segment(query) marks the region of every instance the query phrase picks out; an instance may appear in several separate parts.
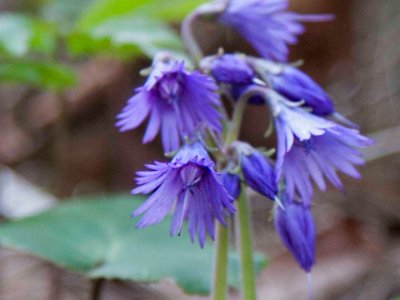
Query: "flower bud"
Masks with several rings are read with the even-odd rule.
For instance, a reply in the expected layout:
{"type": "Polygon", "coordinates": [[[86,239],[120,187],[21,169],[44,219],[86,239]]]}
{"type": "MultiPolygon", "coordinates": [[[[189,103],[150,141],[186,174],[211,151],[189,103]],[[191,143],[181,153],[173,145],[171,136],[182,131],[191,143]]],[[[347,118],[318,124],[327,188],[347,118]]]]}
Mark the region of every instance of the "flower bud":
{"type": "Polygon", "coordinates": [[[241,154],[241,166],[243,175],[246,182],[252,189],[272,200],[274,200],[276,196],[278,190],[277,189],[276,177],[274,168],[267,158],[263,154],[253,148],[250,154],[244,153],[241,154]]]}
{"type": "Polygon", "coordinates": [[[294,257],[301,268],[310,273],[310,271],[315,262],[315,227],[312,215],[310,209],[302,203],[290,200],[287,200],[288,196],[285,195],[283,201],[284,208],[276,205],[274,219],[275,229],[282,242],[294,257]]]}
{"type": "Polygon", "coordinates": [[[229,54],[224,55],[214,58],[211,64],[211,75],[215,78],[217,82],[228,84],[241,84],[246,85],[251,84],[255,76],[253,71],[247,63],[237,55],[229,54]]]}

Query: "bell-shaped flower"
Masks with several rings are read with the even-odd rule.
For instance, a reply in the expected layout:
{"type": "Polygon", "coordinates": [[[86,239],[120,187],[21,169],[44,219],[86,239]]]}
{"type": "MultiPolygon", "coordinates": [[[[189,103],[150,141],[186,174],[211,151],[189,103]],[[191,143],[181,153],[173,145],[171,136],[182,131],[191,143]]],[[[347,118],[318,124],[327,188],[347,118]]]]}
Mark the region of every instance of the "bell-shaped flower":
{"type": "Polygon", "coordinates": [[[281,67],[279,72],[269,74],[269,78],[273,89],[290,100],[296,102],[303,101],[306,106],[311,108],[313,113],[319,115],[329,115],[335,112],[335,109],[332,100],[322,88],[312,79],[307,74],[292,66],[286,65],[281,67]]]}
{"type": "Polygon", "coordinates": [[[282,242],[296,260],[300,267],[309,273],[315,262],[315,227],[312,215],[309,207],[306,206],[302,203],[294,201],[286,195],[282,195],[282,199],[284,208],[277,205],[275,208],[274,217],[274,221],[275,229],[282,242]]]}
{"type": "Polygon", "coordinates": [[[275,200],[278,191],[276,178],[274,166],[271,163],[262,153],[253,148],[249,146],[249,150],[241,152],[240,158],[240,162],[243,176],[246,183],[250,187],[257,192],[263,195],[271,200],[275,200]]]}
{"type": "Polygon", "coordinates": [[[364,163],[361,153],[356,149],[371,145],[372,141],[368,138],[362,135],[356,130],[337,125],[334,127],[328,128],[323,135],[317,135],[310,137],[310,139],[301,141],[296,137],[292,146],[288,152],[283,156],[281,168],[281,172],[285,180],[287,192],[291,198],[298,194],[307,206],[310,204],[313,193],[312,180],[322,190],[326,189],[325,177],[330,182],[338,189],[343,190],[343,185],[336,171],[339,171],[358,180],[361,176],[355,167],[364,163]]]}
{"type": "Polygon", "coordinates": [[[313,194],[312,179],[323,191],[326,187],[324,176],[337,188],[342,189],[342,184],[336,173],[337,170],[356,178],[360,176],[354,166],[363,164],[362,154],[355,148],[366,147],[373,143],[370,139],[361,135],[358,130],[344,127],[333,122],[317,116],[301,108],[287,106],[279,95],[270,92],[272,106],[275,113],[274,120],[277,138],[277,150],[276,171],[278,180],[283,177],[285,181],[287,192],[290,198],[299,195],[306,205],[310,205],[313,194]]]}
{"type": "Polygon", "coordinates": [[[257,50],[259,54],[266,58],[281,61],[287,61],[289,52],[288,45],[296,44],[298,40],[297,36],[304,33],[305,29],[301,22],[318,22],[332,20],[332,15],[315,15],[300,14],[288,11],[289,0],[228,0],[226,9],[219,17],[219,21],[226,26],[231,27],[240,34],[257,50]]]}
{"type": "Polygon", "coordinates": [[[154,64],[150,76],[144,85],[136,89],[136,93],[133,97],[129,99],[125,107],[117,117],[119,121],[115,124],[120,128],[120,131],[125,131],[136,128],[149,116],[149,119],[146,131],[143,138],[143,144],[152,141],[160,130],[164,151],[169,152],[175,150],[180,146],[185,137],[193,137],[199,130],[208,129],[214,132],[219,132],[223,129],[220,120],[221,116],[216,107],[220,105],[219,98],[216,93],[217,87],[213,79],[208,76],[195,71],[191,72],[186,70],[183,63],[175,61],[171,59],[165,60],[157,59],[154,64]]]}
{"type": "Polygon", "coordinates": [[[170,163],[155,162],[151,165],[147,165],[148,171],[137,172],[136,180],[138,187],[133,190],[132,194],[150,194],[146,201],[137,209],[133,212],[133,216],[144,214],[136,226],[140,228],[159,223],[166,216],[169,211],[174,210],[170,228],[170,235],[180,234],[184,220],[188,220],[188,229],[192,242],[197,237],[202,248],[205,243],[207,234],[214,240],[214,219],[225,225],[225,217],[235,212],[233,203],[234,199],[229,195],[213,168],[214,163],[201,143],[197,142],[183,146],[170,163]]]}
{"type": "Polygon", "coordinates": [[[244,85],[251,84],[255,76],[254,72],[251,68],[240,55],[230,54],[224,54],[213,58],[210,64],[210,72],[217,82],[221,83],[230,84],[237,84],[244,85]]]}

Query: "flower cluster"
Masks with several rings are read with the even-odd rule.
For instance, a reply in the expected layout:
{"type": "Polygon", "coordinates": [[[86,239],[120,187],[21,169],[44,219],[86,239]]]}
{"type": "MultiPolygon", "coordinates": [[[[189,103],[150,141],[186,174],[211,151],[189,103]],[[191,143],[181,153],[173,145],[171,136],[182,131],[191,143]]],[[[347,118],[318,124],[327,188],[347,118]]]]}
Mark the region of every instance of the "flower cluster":
{"type": "MultiPolygon", "coordinates": [[[[325,191],[328,180],[335,188],[344,189],[337,173],[341,172],[355,178],[361,177],[355,167],[364,163],[358,148],[370,146],[371,140],[364,136],[348,121],[337,113],[331,97],[311,78],[295,66],[285,63],[289,53],[288,46],[297,42],[297,36],[304,32],[303,21],[319,22],[332,19],[331,15],[302,15],[287,11],[288,0],[229,0],[214,2],[198,10],[198,15],[206,15],[240,33],[263,57],[254,57],[243,54],[219,54],[206,57],[188,64],[170,54],[163,52],[156,56],[143,86],[136,89],[135,93],[118,116],[117,126],[123,131],[136,128],[148,118],[148,122],[142,143],[152,141],[160,131],[164,151],[173,154],[171,162],[155,162],[146,166],[148,170],[137,172],[136,187],[131,193],[149,195],[147,199],[132,215],[143,215],[137,224],[139,228],[158,223],[173,209],[169,234],[174,235],[180,234],[185,220],[192,242],[197,238],[202,248],[206,242],[207,234],[213,240],[215,235],[215,222],[225,225],[228,218],[235,216],[235,201],[244,201],[238,196],[246,192],[246,187],[275,202],[274,217],[276,230],[283,243],[306,272],[310,272],[314,262],[315,229],[311,212],[314,185],[325,191]],[[270,120],[276,139],[275,149],[258,149],[238,139],[243,107],[247,105],[267,105],[269,113],[265,118],[270,120]],[[229,99],[234,110],[232,118],[225,112],[222,98],[229,99]]],[[[187,45],[190,50],[198,46],[187,45]]],[[[191,38],[186,43],[192,43],[195,39],[191,38]]]]}

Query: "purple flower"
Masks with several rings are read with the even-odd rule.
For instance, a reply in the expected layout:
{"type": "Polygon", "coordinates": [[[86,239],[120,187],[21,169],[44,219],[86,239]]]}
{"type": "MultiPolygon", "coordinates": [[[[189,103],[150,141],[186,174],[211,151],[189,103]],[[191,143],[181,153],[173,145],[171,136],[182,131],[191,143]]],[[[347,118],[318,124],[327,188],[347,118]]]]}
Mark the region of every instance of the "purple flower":
{"type": "Polygon", "coordinates": [[[235,199],[239,197],[241,190],[241,185],[239,176],[235,174],[230,173],[226,171],[223,171],[221,177],[222,175],[222,182],[227,192],[235,199]]]}
{"type": "Polygon", "coordinates": [[[254,190],[268,198],[272,200],[275,200],[278,191],[277,188],[277,182],[274,168],[267,158],[261,153],[254,149],[248,153],[242,153],[240,157],[242,172],[246,183],[254,190]]]}
{"type": "Polygon", "coordinates": [[[275,209],[274,221],[275,229],[282,242],[299,264],[306,272],[310,272],[315,262],[315,227],[312,215],[309,208],[301,203],[292,200],[286,194],[282,197],[283,199],[284,209],[277,205],[275,209]]]}
{"type": "MultiPolygon", "coordinates": [[[[229,54],[225,54],[215,58],[211,61],[210,70],[211,74],[218,83],[222,84],[222,90],[224,94],[234,101],[238,101],[241,96],[251,87],[255,86],[256,75],[252,68],[248,65],[243,57],[239,55],[229,54]]],[[[262,97],[255,95],[248,100],[249,104],[264,104],[265,102],[262,97]]]]}
{"type": "Polygon", "coordinates": [[[219,99],[216,93],[217,87],[213,79],[208,76],[195,72],[190,72],[184,69],[184,64],[176,61],[165,61],[157,60],[147,81],[144,85],[136,90],[136,95],[129,99],[126,106],[117,117],[119,119],[116,125],[120,127],[120,131],[125,131],[138,127],[149,115],[149,120],[145,134],[143,138],[143,144],[153,140],[161,128],[162,143],[165,151],[169,152],[178,148],[185,136],[191,137],[199,130],[206,128],[219,133],[222,129],[220,122],[220,114],[215,107],[220,105],[219,99]]]}
{"type": "Polygon", "coordinates": [[[286,184],[287,193],[293,198],[297,192],[306,205],[310,204],[313,193],[312,180],[322,190],[326,190],[325,176],[337,189],[343,189],[342,183],[336,172],[340,171],[354,178],[360,178],[360,175],[354,166],[363,164],[362,154],[354,147],[366,147],[371,145],[371,140],[363,136],[356,129],[349,129],[339,125],[326,129],[324,135],[312,136],[310,139],[301,141],[296,137],[292,146],[284,156],[281,168],[286,184]]]}
{"type": "Polygon", "coordinates": [[[170,235],[180,234],[184,219],[188,219],[188,229],[192,242],[197,234],[200,245],[204,246],[207,233],[214,240],[214,220],[217,219],[220,223],[225,224],[224,217],[234,213],[233,199],[226,191],[213,169],[214,164],[201,143],[197,143],[184,146],[169,163],[156,162],[152,165],[147,165],[149,171],[137,172],[136,182],[139,186],[132,191],[133,194],[151,194],[141,206],[133,212],[133,216],[144,214],[136,226],[140,228],[159,223],[173,207],[174,211],[170,227],[170,235]]]}
{"type": "Polygon", "coordinates": [[[230,54],[224,54],[226,55],[217,56],[212,60],[210,68],[211,74],[217,82],[228,84],[232,84],[247,85],[252,83],[255,76],[254,72],[248,64],[242,59],[236,55],[230,54]]]}
{"type": "Polygon", "coordinates": [[[278,101],[272,104],[272,108],[275,112],[275,116],[274,120],[277,137],[277,167],[281,165],[283,157],[292,147],[295,140],[304,141],[308,140],[313,136],[318,136],[323,135],[326,131],[326,129],[334,127],[335,123],[312,114],[299,107],[290,107],[280,101],[286,101],[282,97],[274,92],[270,91],[269,93],[271,102],[278,101]]]}
{"type": "Polygon", "coordinates": [[[285,62],[288,58],[288,45],[296,44],[298,40],[297,36],[305,32],[305,27],[299,22],[318,22],[331,20],[333,16],[327,15],[305,15],[287,11],[289,0],[229,0],[225,11],[220,15],[219,20],[221,23],[232,28],[243,36],[263,57],[285,62]]]}
{"type": "Polygon", "coordinates": [[[331,99],[318,84],[307,75],[295,67],[289,66],[282,66],[281,71],[274,73],[270,73],[269,78],[273,88],[275,90],[290,100],[295,102],[304,101],[304,104],[312,109],[314,114],[321,115],[329,115],[335,112],[334,106],[331,99]]]}
{"type": "Polygon", "coordinates": [[[272,102],[277,101],[271,105],[276,112],[275,123],[277,138],[277,150],[276,171],[278,180],[283,176],[286,182],[286,190],[291,199],[297,192],[306,205],[310,204],[313,193],[311,178],[322,191],[326,188],[324,176],[336,187],[342,189],[342,184],[336,173],[336,169],[357,179],[360,175],[353,166],[363,164],[361,154],[354,148],[371,146],[371,140],[363,136],[356,130],[347,128],[307,112],[300,108],[286,106],[275,93],[270,93],[272,102]]]}

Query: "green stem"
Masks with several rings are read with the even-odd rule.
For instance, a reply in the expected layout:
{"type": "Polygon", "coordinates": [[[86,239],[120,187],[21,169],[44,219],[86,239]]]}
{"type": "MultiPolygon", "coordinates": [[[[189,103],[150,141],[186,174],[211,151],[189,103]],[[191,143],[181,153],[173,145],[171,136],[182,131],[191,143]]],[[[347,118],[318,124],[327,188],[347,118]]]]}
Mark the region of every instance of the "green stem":
{"type": "Polygon", "coordinates": [[[230,129],[228,133],[225,141],[225,145],[228,146],[233,142],[239,138],[240,131],[245,108],[249,100],[254,96],[261,96],[265,97],[266,90],[265,87],[259,86],[254,86],[249,88],[246,92],[242,94],[240,98],[237,102],[235,106],[232,118],[231,125],[230,129]]]}
{"type": "Polygon", "coordinates": [[[255,285],[255,278],[253,260],[252,241],[250,223],[248,205],[248,201],[246,195],[245,187],[246,186],[242,185],[242,191],[240,196],[238,200],[238,212],[236,221],[237,225],[238,238],[240,257],[241,275],[242,289],[242,293],[243,299],[248,300],[256,300],[255,285]]]}
{"type": "MultiPolygon", "coordinates": [[[[251,237],[249,221],[244,191],[241,196],[242,202],[239,198],[239,220],[240,249],[242,265],[242,271],[244,298],[246,300],[251,300],[255,299],[255,290],[253,268],[253,257],[251,243],[251,237]],[[240,207],[244,205],[244,209],[240,207]]],[[[212,300],[226,300],[227,278],[228,234],[228,229],[223,227],[221,224],[217,224],[217,229],[216,246],[214,262],[213,295],[212,300]]],[[[238,139],[242,122],[244,111],[248,101],[252,96],[266,93],[264,88],[255,86],[244,93],[235,106],[233,115],[225,141],[225,146],[229,146],[233,142],[238,139]]],[[[245,189],[243,185],[242,192],[245,189]]]]}
{"type": "Polygon", "coordinates": [[[181,34],[183,42],[185,46],[195,63],[199,63],[204,56],[199,44],[195,37],[193,30],[193,25],[196,20],[200,17],[210,17],[215,16],[223,12],[227,5],[227,1],[216,1],[214,2],[206,3],[200,6],[189,14],[182,23],[181,28],[181,34]]]}
{"type": "Polygon", "coordinates": [[[236,104],[234,110],[232,118],[231,127],[228,133],[226,140],[225,145],[229,145],[239,137],[244,111],[248,101],[248,97],[244,97],[246,98],[241,98],[236,104]]]}
{"type": "Polygon", "coordinates": [[[218,222],[217,228],[216,244],[214,262],[214,274],[212,292],[212,300],[225,300],[227,291],[227,276],[228,254],[228,229],[224,226],[218,222]]]}
{"type": "Polygon", "coordinates": [[[182,24],[181,29],[181,34],[183,42],[187,50],[196,63],[198,63],[201,59],[203,57],[203,53],[199,45],[194,36],[193,29],[193,24],[195,20],[199,17],[199,14],[197,10],[195,10],[186,17],[182,24]]]}

